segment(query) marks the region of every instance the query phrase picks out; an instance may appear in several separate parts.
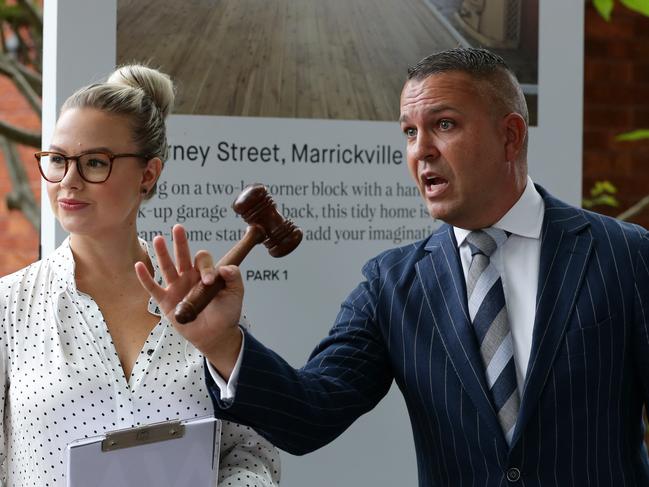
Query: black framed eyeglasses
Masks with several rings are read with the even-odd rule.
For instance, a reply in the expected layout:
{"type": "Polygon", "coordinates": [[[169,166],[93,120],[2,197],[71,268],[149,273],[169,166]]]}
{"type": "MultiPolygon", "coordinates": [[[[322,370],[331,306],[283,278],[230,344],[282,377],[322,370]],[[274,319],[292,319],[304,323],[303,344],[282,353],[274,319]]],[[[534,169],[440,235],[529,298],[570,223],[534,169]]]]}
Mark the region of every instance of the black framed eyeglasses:
{"type": "Polygon", "coordinates": [[[35,157],[39,164],[39,169],[42,176],[46,181],[53,183],[61,182],[67,173],[69,166],[69,161],[75,161],[78,172],[82,179],[89,183],[102,183],[106,181],[111,173],[114,160],[119,158],[132,157],[143,159],[148,159],[151,157],[143,154],[125,153],[115,154],[105,151],[91,151],[83,152],[77,155],[69,156],[56,152],[50,151],[35,152],[35,157]]]}

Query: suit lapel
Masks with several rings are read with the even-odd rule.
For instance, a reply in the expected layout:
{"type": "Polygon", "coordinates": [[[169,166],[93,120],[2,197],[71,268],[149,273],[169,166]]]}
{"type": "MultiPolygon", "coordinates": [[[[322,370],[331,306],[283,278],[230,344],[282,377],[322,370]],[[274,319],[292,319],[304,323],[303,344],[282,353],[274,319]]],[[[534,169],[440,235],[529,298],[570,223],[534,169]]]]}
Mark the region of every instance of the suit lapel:
{"type": "Polygon", "coordinates": [[[486,422],[493,431],[500,447],[508,448],[490,399],[484,375],[484,370],[473,330],[470,321],[467,308],[465,280],[452,227],[445,224],[431,236],[426,246],[428,254],[416,264],[417,274],[423,288],[427,306],[431,311],[433,320],[453,367],[465,390],[486,422]]]}
{"type": "Polygon", "coordinates": [[[544,200],[546,209],[541,237],[541,250],[536,312],[533,332],[531,353],[526,375],[526,381],[520,410],[512,445],[519,439],[526,425],[538,406],[539,398],[548,378],[555,357],[563,338],[567,324],[575,304],[577,293],[583,280],[587,263],[592,247],[592,235],[585,229],[590,225],[578,210],[550,197],[542,188],[537,187],[544,200]]]}

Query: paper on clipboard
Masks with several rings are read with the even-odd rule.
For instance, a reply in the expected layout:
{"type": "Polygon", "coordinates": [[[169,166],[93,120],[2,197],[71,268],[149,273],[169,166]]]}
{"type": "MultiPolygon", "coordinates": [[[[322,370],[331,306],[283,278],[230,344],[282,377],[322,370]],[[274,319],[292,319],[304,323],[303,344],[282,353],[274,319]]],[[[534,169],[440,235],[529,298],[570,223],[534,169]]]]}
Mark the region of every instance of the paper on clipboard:
{"type": "Polygon", "coordinates": [[[67,487],[113,487],[117,485],[124,487],[139,487],[152,484],[158,487],[213,487],[217,486],[221,422],[212,416],[190,420],[166,422],[111,432],[95,437],[76,440],[67,445],[66,451],[67,473],[67,487]]]}

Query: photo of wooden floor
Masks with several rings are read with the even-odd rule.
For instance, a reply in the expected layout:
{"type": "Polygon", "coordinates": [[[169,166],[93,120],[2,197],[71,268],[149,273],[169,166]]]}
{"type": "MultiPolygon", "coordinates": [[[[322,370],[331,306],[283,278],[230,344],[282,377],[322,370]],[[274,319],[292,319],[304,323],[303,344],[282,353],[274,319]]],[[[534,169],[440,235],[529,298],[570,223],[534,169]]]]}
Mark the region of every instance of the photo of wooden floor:
{"type": "Polygon", "coordinates": [[[175,112],[181,114],[364,120],[397,120],[398,102],[407,67],[433,51],[458,46],[457,42],[437,19],[423,0],[118,0],[117,23],[117,63],[145,61],[171,75],[179,88],[175,112]]]}

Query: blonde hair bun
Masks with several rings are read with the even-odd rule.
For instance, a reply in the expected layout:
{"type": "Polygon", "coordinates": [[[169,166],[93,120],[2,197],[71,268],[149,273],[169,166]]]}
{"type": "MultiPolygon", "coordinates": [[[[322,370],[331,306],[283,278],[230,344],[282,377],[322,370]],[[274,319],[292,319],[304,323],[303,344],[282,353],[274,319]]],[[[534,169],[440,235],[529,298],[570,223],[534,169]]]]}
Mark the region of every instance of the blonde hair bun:
{"type": "Polygon", "coordinates": [[[164,119],[172,111],[174,102],[175,95],[173,82],[168,75],[157,70],[140,64],[123,65],[115,70],[108,79],[106,83],[112,83],[141,89],[151,98],[164,119]]]}

